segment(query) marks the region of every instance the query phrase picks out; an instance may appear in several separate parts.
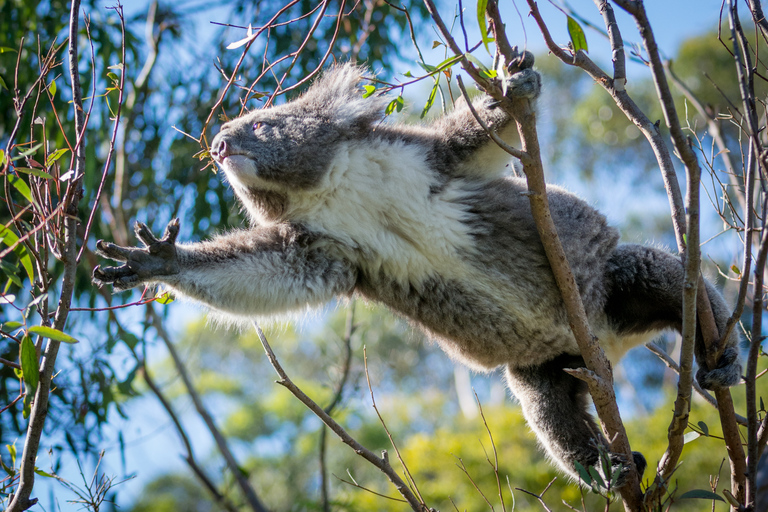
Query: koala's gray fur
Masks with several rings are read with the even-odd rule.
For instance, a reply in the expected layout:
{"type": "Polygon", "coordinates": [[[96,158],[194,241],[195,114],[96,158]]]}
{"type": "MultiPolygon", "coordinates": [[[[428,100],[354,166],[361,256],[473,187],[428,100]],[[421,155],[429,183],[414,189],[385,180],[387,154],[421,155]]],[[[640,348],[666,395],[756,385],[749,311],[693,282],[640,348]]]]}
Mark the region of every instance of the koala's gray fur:
{"type": "MultiPolygon", "coordinates": [[[[332,69],[300,98],[281,106],[255,111],[225,124],[212,143],[212,152],[251,218],[253,226],[197,244],[175,244],[179,222],[169,224],[164,238],[157,240],[143,224],[136,227],[144,248],[124,248],[100,241],[97,247],[103,256],[126,263],[119,267],[95,268],[94,279],[120,290],[159,282],[178,294],[200,302],[223,315],[250,317],[305,309],[353,293],[386,305],[422,329],[453,358],[481,371],[505,366],[509,386],[522,405],[525,417],[552,458],[570,475],[575,475],[575,461],[586,467],[598,461],[598,444],[607,444],[587,409],[587,387],[562,369],[584,366],[530,213],[525,181],[505,175],[509,157],[491,141],[465,105],[425,126],[381,124],[384,98],[363,99],[358,84],[365,69],[346,64],[332,69]]],[[[680,329],[683,269],[679,259],[657,248],[618,244],[619,233],[606,223],[605,217],[576,196],[552,185],[548,189],[552,213],[593,329],[614,361],[632,346],[650,340],[662,329],[680,329]]],[[[697,339],[698,382],[710,389],[734,385],[740,378],[736,334],[732,334],[716,369],[707,366],[701,339],[697,339]]],[[[509,118],[486,97],[473,104],[488,125],[505,138],[515,129],[509,118]]],[[[512,76],[507,94],[535,99],[540,89],[540,76],[529,68],[512,76]]],[[[718,326],[722,329],[730,313],[720,293],[706,284],[718,326]]],[[[637,453],[634,458],[641,474],[646,461],[637,453]]]]}

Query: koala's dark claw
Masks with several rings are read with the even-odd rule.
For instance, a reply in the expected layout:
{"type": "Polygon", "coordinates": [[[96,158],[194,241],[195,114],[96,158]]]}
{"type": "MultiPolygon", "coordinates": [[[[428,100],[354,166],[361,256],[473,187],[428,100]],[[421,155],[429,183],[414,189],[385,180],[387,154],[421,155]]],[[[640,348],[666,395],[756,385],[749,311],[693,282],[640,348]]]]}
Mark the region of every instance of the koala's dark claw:
{"type": "Polygon", "coordinates": [[[165,229],[164,234],[162,241],[171,243],[175,243],[180,229],[180,222],[178,218],[173,218],[168,224],[165,229]]]}
{"type": "Polygon", "coordinates": [[[715,369],[709,370],[703,367],[699,368],[696,375],[696,379],[703,388],[710,390],[723,389],[738,384],[741,379],[742,367],[739,361],[738,350],[734,347],[727,347],[722,354],[715,369]]]}
{"type": "Polygon", "coordinates": [[[104,257],[125,263],[118,267],[95,267],[93,273],[93,280],[97,285],[112,284],[115,291],[121,291],[136,287],[146,283],[161,281],[163,277],[171,276],[180,272],[175,243],[179,230],[179,219],[174,219],[166,227],[164,236],[161,240],[154,236],[146,224],[137,221],[134,227],[136,235],[144,247],[140,248],[121,247],[114,244],[102,241],[97,242],[97,253],[104,257]]]}
{"type": "Polygon", "coordinates": [[[134,231],[138,239],[147,247],[149,247],[153,244],[159,241],[153,234],[146,224],[140,222],[136,222],[134,226],[134,231]]]}
{"type": "MultiPolygon", "coordinates": [[[[612,453],[610,456],[612,467],[612,472],[619,471],[619,475],[615,481],[615,488],[620,488],[624,486],[629,475],[630,470],[630,466],[626,458],[622,455],[612,453]]],[[[632,452],[633,461],[636,467],[639,476],[642,477],[647,465],[645,457],[639,452],[632,452]]]]}
{"type": "Polygon", "coordinates": [[[111,243],[100,240],[96,243],[97,254],[110,259],[123,262],[127,261],[130,253],[130,249],[124,248],[111,243]]]}

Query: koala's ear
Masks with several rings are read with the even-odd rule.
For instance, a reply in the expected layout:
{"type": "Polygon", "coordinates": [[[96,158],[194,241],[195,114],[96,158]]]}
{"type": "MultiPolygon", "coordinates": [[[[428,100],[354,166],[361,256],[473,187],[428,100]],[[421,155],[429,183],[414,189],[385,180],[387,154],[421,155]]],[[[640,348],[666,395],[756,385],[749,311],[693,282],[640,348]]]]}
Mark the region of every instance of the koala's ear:
{"type": "Polygon", "coordinates": [[[330,116],[332,122],[346,129],[359,129],[368,127],[382,118],[387,100],[383,97],[371,96],[363,99],[363,89],[361,85],[364,76],[372,76],[368,68],[347,63],[335,66],[324,72],[321,78],[314,83],[298,101],[309,111],[313,111],[322,116],[330,116]]]}

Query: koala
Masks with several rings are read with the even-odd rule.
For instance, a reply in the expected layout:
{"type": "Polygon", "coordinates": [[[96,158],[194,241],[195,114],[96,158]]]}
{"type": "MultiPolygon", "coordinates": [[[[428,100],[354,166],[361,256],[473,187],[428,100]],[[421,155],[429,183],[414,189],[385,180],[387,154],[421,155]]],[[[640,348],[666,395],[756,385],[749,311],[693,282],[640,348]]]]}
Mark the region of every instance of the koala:
{"type": "MultiPolygon", "coordinates": [[[[424,125],[382,123],[385,97],[363,98],[359,84],[366,70],[348,63],[331,68],[299,98],[278,106],[254,111],[223,124],[210,150],[249,217],[251,226],[197,243],[176,243],[180,223],[173,219],[159,239],[141,222],[134,231],[144,247],[128,248],[101,241],[96,245],[100,256],[124,263],[118,267],[94,268],[93,277],[97,285],[111,284],[116,291],[157,283],[222,315],[244,319],[304,310],[352,294],[385,305],[423,331],[454,359],[480,372],[503,368],[510,389],[520,403],[527,422],[552,460],[566,473],[577,479],[576,465],[599,466],[599,452],[609,446],[588,409],[589,399],[586,385],[562,370],[584,366],[531,214],[525,180],[508,175],[509,156],[492,141],[465,104],[424,125]]],[[[619,235],[602,214],[568,191],[550,184],[548,191],[550,209],[593,330],[614,363],[630,348],[650,340],[664,329],[681,330],[684,271],[680,259],[658,248],[618,243],[619,235]]],[[[729,336],[717,367],[708,366],[702,336],[697,336],[698,381],[708,390],[732,386],[741,379],[737,333],[729,336]]],[[[488,126],[508,141],[517,128],[489,96],[475,100],[473,106],[488,126]]],[[[540,75],[528,67],[510,77],[506,95],[535,100],[541,88],[540,75]]],[[[722,330],[731,312],[720,292],[705,283],[718,328],[722,330]]],[[[630,462],[612,453],[621,486],[630,462]]],[[[647,462],[636,452],[633,461],[641,475],[647,462]]]]}

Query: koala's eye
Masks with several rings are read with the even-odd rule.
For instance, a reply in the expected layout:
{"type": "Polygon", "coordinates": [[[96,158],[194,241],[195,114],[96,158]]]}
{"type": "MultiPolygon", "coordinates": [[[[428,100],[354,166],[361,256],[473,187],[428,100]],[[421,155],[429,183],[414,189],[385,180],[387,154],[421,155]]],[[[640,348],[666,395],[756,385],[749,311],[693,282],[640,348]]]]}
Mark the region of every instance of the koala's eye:
{"type": "Polygon", "coordinates": [[[253,131],[256,132],[263,128],[273,126],[270,122],[264,121],[258,121],[253,124],[253,131]]]}

